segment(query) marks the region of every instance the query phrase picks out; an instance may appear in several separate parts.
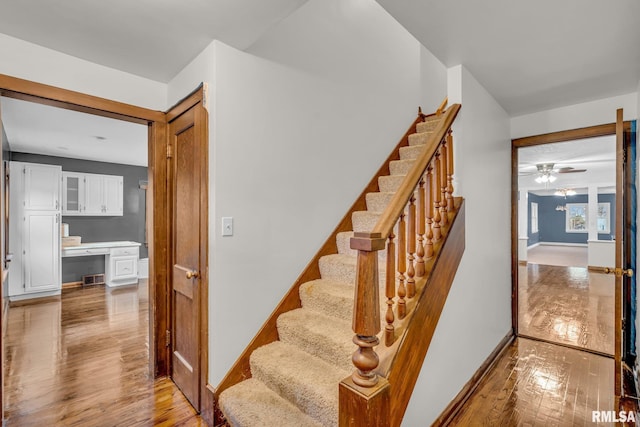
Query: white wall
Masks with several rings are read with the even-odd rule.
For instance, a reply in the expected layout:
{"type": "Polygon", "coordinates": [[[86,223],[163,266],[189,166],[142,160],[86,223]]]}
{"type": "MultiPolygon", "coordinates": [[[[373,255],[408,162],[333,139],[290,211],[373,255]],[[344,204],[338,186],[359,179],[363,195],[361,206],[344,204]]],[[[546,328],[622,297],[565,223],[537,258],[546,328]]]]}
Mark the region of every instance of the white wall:
{"type": "Polygon", "coordinates": [[[161,83],[87,61],[53,50],[5,35],[0,33],[0,73],[7,75],[122,102],[142,107],[158,110],[166,109],[167,84],[161,83]]]}
{"type": "Polygon", "coordinates": [[[466,198],[466,248],[403,422],[404,426],[421,426],[430,425],[462,388],[511,328],[510,211],[510,127],[508,114],[463,66],[456,66],[448,70],[449,101],[462,103],[461,112],[454,126],[454,150],[456,165],[456,193],[466,198]]]}
{"type": "Polygon", "coordinates": [[[516,138],[585,127],[615,122],[617,108],[624,108],[624,120],[634,120],[638,114],[638,96],[636,92],[624,95],[617,96],[534,113],[511,118],[511,137],[516,138]]]}
{"type": "Polygon", "coordinates": [[[209,307],[210,365],[210,383],[216,386],[399,140],[416,116],[419,104],[427,111],[434,111],[446,94],[446,69],[373,0],[312,0],[273,28],[244,53],[216,41],[169,84],[169,103],[173,102],[203,81],[211,82],[210,131],[210,303],[209,307]],[[233,237],[220,237],[220,223],[223,216],[233,216],[235,232],[233,237]]]}

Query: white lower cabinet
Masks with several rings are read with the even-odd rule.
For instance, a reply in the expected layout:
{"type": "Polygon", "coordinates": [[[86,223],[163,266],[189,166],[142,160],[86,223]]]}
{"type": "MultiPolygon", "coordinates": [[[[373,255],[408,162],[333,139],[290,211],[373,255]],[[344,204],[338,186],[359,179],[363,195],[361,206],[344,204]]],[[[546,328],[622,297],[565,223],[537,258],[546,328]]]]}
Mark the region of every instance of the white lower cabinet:
{"type": "Polygon", "coordinates": [[[124,247],[111,248],[109,253],[106,257],[106,285],[112,287],[124,285],[133,284],[138,283],[138,269],[139,247],[134,246],[124,247]]]}

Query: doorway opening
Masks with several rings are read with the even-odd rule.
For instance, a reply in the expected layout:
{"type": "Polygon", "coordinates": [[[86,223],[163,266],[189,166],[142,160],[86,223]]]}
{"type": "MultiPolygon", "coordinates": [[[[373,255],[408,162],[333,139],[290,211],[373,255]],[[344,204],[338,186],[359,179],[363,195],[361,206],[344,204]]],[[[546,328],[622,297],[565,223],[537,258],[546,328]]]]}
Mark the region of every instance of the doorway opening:
{"type": "Polygon", "coordinates": [[[518,148],[518,305],[519,335],[569,345],[610,356],[614,356],[614,278],[601,273],[603,267],[615,264],[616,141],[614,134],[599,137],[518,148]]]}
{"type": "MultiPolygon", "coordinates": [[[[635,135],[632,131],[635,122],[623,122],[622,110],[618,110],[616,123],[558,132],[512,140],[512,323],[515,334],[583,350],[613,359],[616,396],[636,396],[635,385],[625,379],[631,375],[635,361],[635,342],[631,342],[629,331],[635,331],[635,317],[623,315],[635,308],[635,280],[629,270],[635,268],[635,206],[636,202],[635,181],[635,135]],[[554,202],[549,209],[564,219],[564,233],[586,233],[587,239],[587,267],[557,266],[529,263],[527,259],[530,239],[540,239],[540,203],[547,203],[533,195],[529,201],[529,192],[519,190],[519,157],[522,150],[530,146],[540,152],[553,151],[553,144],[574,141],[585,146],[573,151],[573,159],[580,161],[583,153],[587,158],[589,139],[605,141],[612,134],[615,138],[615,192],[611,191],[608,181],[586,185],[586,191],[562,187],[553,189],[563,200],[554,202]],[[539,317],[537,325],[531,310],[532,301],[522,296],[547,280],[571,296],[570,286],[592,292],[598,296],[587,310],[593,323],[588,327],[580,323],[583,312],[577,313],[575,307],[580,305],[574,295],[565,303],[566,313],[560,309],[539,317]],[[572,197],[586,192],[587,202],[569,203],[569,189],[572,197]],[[611,251],[601,249],[614,246],[613,266],[599,265],[612,261],[611,251]],[[609,333],[597,329],[601,327],[613,332],[613,347],[609,333]],[[531,228],[538,232],[538,236],[532,236],[531,228]],[[601,273],[616,273],[610,277],[601,273]],[[593,331],[582,331],[593,326],[593,331]]],[[[555,164],[563,161],[546,160],[533,165],[532,171],[537,183],[551,185],[557,180],[555,164]]],[[[597,168],[596,162],[588,167],[577,165],[559,165],[571,175],[578,175],[597,168]]],[[[611,162],[606,155],[598,155],[601,163],[611,162]]],[[[533,299],[533,305],[554,302],[533,299]]],[[[524,166],[520,171],[527,175],[524,166]]],[[[564,264],[556,259],[553,263],[564,264]]],[[[559,299],[558,294],[551,298],[559,299]]]]}

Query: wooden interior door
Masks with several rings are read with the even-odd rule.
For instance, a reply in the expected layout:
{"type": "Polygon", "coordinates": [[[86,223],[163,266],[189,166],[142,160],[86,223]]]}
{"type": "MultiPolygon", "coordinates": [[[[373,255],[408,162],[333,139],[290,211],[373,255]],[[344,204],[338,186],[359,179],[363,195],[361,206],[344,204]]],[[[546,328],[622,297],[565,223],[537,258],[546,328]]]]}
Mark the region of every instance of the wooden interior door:
{"type": "Polygon", "coordinates": [[[631,394],[635,394],[634,391],[626,389],[625,373],[631,373],[632,366],[628,366],[629,350],[634,347],[625,342],[626,332],[633,327],[630,323],[632,319],[628,315],[628,307],[636,303],[629,298],[631,288],[635,286],[634,272],[632,268],[635,264],[632,259],[632,252],[631,248],[635,243],[635,233],[631,226],[631,206],[634,202],[631,190],[631,186],[635,179],[631,166],[635,160],[630,159],[631,153],[629,152],[631,141],[625,133],[622,109],[618,109],[616,116],[616,175],[615,262],[615,267],[606,269],[608,273],[615,274],[615,371],[614,376],[616,397],[621,397],[631,394]]]}
{"type": "Polygon", "coordinates": [[[206,320],[201,308],[203,296],[201,286],[206,286],[201,273],[206,269],[206,232],[201,225],[207,221],[206,204],[206,170],[203,164],[206,160],[206,153],[203,153],[206,143],[203,138],[201,115],[198,104],[183,112],[169,124],[169,153],[171,164],[172,251],[171,292],[171,337],[170,341],[171,363],[171,377],[197,411],[200,411],[202,382],[201,376],[202,362],[201,354],[206,343],[202,338],[201,331],[206,320]]]}

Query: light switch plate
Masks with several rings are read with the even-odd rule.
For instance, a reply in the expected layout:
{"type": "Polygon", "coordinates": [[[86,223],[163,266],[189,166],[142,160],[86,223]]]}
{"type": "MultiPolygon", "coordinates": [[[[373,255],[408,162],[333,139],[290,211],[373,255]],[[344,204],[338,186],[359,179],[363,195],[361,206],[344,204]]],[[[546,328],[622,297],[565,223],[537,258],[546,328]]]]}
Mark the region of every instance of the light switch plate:
{"type": "Polygon", "coordinates": [[[222,236],[232,236],[233,234],[233,217],[222,217],[222,236]]]}

